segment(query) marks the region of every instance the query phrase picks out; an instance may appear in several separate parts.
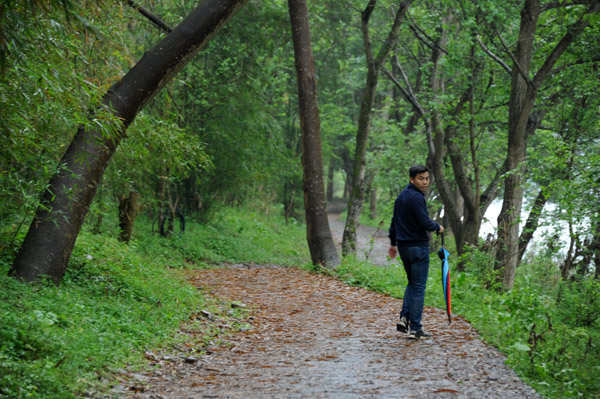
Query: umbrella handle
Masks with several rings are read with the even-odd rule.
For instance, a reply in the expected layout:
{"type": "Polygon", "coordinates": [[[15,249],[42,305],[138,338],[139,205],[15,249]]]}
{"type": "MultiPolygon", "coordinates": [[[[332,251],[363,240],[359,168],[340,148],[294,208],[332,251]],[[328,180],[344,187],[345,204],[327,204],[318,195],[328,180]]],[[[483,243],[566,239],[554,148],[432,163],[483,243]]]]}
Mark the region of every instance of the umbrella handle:
{"type": "Polygon", "coordinates": [[[444,238],[444,233],[440,233],[441,237],[442,245],[442,247],[445,247],[444,238]]]}

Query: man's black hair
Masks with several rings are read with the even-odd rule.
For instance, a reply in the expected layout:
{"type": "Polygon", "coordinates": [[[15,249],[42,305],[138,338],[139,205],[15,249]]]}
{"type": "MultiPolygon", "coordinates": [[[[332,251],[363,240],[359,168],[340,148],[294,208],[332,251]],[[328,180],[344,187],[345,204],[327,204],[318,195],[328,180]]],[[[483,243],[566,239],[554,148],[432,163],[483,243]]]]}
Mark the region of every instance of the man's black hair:
{"type": "Polygon", "coordinates": [[[426,166],[420,165],[413,165],[409,170],[409,175],[411,178],[415,178],[417,175],[422,173],[429,172],[428,168],[426,166]]]}

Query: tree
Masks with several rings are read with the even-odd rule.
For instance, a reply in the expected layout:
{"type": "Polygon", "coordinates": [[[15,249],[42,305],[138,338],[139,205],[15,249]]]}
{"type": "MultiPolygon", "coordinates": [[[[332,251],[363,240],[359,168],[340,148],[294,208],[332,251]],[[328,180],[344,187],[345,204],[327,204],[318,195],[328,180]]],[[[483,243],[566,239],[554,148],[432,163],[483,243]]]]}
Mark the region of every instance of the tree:
{"type": "Polygon", "coordinates": [[[361,14],[363,40],[367,63],[367,81],[361,106],[356,139],[356,144],[347,218],[343,234],[342,249],[343,257],[356,252],[356,230],[358,226],[366,188],[366,154],[373,109],[379,76],[390,52],[394,47],[398,39],[399,30],[409,6],[413,0],[405,0],[400,3],[395,13],[393,24],[388,35],[375,57],[373,53],[369,29],[369,22],[378,0],[371,0],[361,14]]]}
{"type": "Polygon", "coordinates": [[[125,132],[138,113],[208,42],[244,4],[246,0],[206,0],[201,3],[167,36],[143,56],[137,64],[118,82],[110,88],[104,97],[101,106],[89,115],[91,119],[101,115],[109,115],[108,119],[118,120],[119,124],[114,126],[114,132],[107,132],[105,127],[93,129],[80,127],[62,159],[58,170],[54,175],[42,197],[40,205],[14,263],[16,276],[30,282],[44,275],[50,276],[57,285],[62,279],[76,239],[101,177],[125,132]]]}
{"type": "MultiPolygon", "coordinates": [[[[452,7],[446,5],[437,10],[437,4],[426,10],[429,24],[427,32],[411,19],[410,27],[417,41],[413,46],[403,41],[403,51],[392,58],[392,71],[384,70],[411,108],[413,113],[407,121],[406,134],[414,130],[420,117],[423,121],[428,151],[427,159],[432,171],[432,179],[444,205],[445,218],[455,239],[457,254],[462,254],[466,245],[476,246],[484,212],[495,197],[500,175],[498,171],[485,180],[480,165],[482,159],[489,158],[481,139],[494,131],[488,131],[487,125],[494,125],[490,115],[482,109],[490,103],[491,96],[486,92],[493,77],[493,72],[485,68],[482,62],[476,55],[474,42],[465,47],[464,42],[472,41],[474,27],[478,26],[470,15],[463,15],[449,11],[452,7]],[[409,64],[411,58],[418,62],[417,67],[409,64]],[[477,127],[478,121],[487,122],[477,127]],[[426,58],[427,50],[431,55],[426,58]],[[484,181],[489,183],[486,189],[484,181]]],[[[486,168],[492,171],[499,169],[493,160],[488,159],[484,162],[492,167],[486,168]]]]}
{"type": "Polygon", "coordinates": [[[518,263],[519,243],[519,226],[523,197],[523,190],[527,143],[527,127],[538,93],[557,61],[575,39],[590,23],[589,17],[600,10],[600,1],[594,1],[584,13],[575,22],[568,26],[564,35],[553,48],[531,80],[529,77],[532,66],[532,61],[535,50],[534,45],[538,20],[542,11],[539,0],[526,0],[521,13],[521,21],[515,54],[507,50],[513,62],[511,77],[511,89],[508,108],[508,147],[506,161],[507,173],[504,182],[504,198],[502,208],[498,218],[498,238],[495,262],[495,268],[502,271],[500,279],[504,290],[512,289],[518,263]]]}
{"type": "MultiPolygon", "coordinates": [[[[98,103],[108,88],[101,86],[121,75],[119,68],[128,63],[131,53],[125,44],[129,39],[128,29],[118,29],[124,22],[114,7],[108,10],[98,3],[82,5],[68,1],[48,0],[26,3],[11,0],[2,3],[0,14],[0,54],[5,71],[0,76],[0,219],[0,235],[8,233],[21,236],[20,230],[27,228],[38,205],[40,194],[45,188],[62,154],[67,147],[78,124],[86,120],[80,116],[98,103]]],[[[100,120],[96,119],[86,123],[95,124],[100,120]]]]}
{"type": "Polygon", "coordinates": [[[222,206],[252,206],[260,210],[268,208],[275,202],[283,205],[291,218],[302,221],[304,217],[302,196],[301,133],[298,122],[297,96],[293,95],[297,85],[294,66],[288,6],[286,2],[251,2],[237,15],[235,24],[228,24],[201,54],[196,62],[189,64],[173,85],[172,94],[176,112],[181,116],[182,123],[205,144],[206,152],[213,164],[211,171],[191,170],[189,176],[177,185],[186,211],[194,210],[200,220],[207,220],[222,206]]]}
{"type": "Polygon", "coordinates": [[[321,264],[331,268],[339,265],[339,258],[331,234],[328,221],[324,185],[320,124],[317,94],[317,82],[315,74],[310,35],[308,13],[306,0],[288,0],[289,7],[295,56],[295,62],[297,74],[303,156],[302,154],[304,199],[306,215],[307,239],[313,264],[321,264]]]}

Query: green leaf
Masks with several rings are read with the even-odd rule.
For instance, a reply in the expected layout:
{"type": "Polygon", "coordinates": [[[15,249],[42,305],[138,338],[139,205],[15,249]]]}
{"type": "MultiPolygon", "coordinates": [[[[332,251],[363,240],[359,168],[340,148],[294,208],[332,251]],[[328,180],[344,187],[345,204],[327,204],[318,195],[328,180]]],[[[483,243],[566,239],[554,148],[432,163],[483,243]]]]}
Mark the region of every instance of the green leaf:
{"type": "Polygon", "coordinates": [[[516,343],[512,345],[512,349],[513,348],[519,351],[526,352],[530,351],[530,347],[526,344],[519,342],[516,343]]]}

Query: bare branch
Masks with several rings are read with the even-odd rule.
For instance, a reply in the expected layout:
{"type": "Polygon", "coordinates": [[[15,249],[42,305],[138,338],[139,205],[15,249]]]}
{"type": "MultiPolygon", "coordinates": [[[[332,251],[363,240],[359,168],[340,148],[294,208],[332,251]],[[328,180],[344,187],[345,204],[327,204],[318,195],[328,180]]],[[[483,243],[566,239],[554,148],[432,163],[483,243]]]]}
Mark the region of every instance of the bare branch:
{"type": "Polygon", "coordinates": [[[367,6],[361,14],[361,25],[363,36],[363,42],[365,47],[365,51],[367,63],[369,69],[373,67],[374,63],[372,50],[371,41],[368,24],[373,11],[376,5],[377,0],[370,0],[367,6]]]}
{"type": "Polygon", "coordinates": [[[426,114],[416,96],[406,73],[399,61],[397,56],[394,56],[392,61],[394,62],[394,67],[399,71],[406,86],[409,95],[412,100],[416,105],[418,110],[422,117],[425,118],[426,114]]]}
{"type": "Polygon", "coordinates": [[[155,15],[146,9],[138,5],[132,0],[124,0],[126,4],[127,4],[135,10],[141,13],[145,17],[151,21],[154,25],[168,33],[172,32],[173,29],[165,22],[159,17],[155,15]]]}
{"type": "Polygon", "coordinates": [[[506,44],[498,31],[496,31],[496,33],[501,42],[504,49],[508,54],[511,58],[520,75],[521,75],[528,84],[532,83],[525,71],[523,69],[514,55],[510,50],[506,44]]]}
{"type": "Polygon", "coordinates": [[[501,58],[497,56],[488,49],[484,44],[481,39],[479,35],[478,36],[477,34],[476,39],[483,51],[487,54],[494,60],[500,64],[509,74],[509,75],[512,74],[512,70],[501,58]]]}
{"type": "Polygon", "coordinates": [[[390,79],[402,93],[404,96],[411,104],[414,108],[419,114],[419,115],[425,119],[425,123],[427,123],[425,116],[425,112],[416,98],[404,87],[400,83],[396,78],[390,71],[383,67],[382,70],[390,79]]]}
{"type": "Polygon", "coordinates": [[[569,68],[577,65],[581,65],[590,63],[591,64],[595,64],[600,62],[600,56],[596,56],[587,60],[583,59],[579,59],[567,64],[565,64],[558,68],[553,69],[551,73],[553,75],[557,74],[569,68]]]}
{"type": "Polygon", "coordinates": [[[437,40],[435,40],[426,34],[423,30],[419,28],[416,22],[411,18],[409,13],[410,22],[409,27],[413,32],[417,38],[419,40],[432,49],[435,47],[446,54],[450,54],[445,49],[440,46],[437,40]],[[421,39],[421,35],[425,37],[428,40],[421,39]]]}
{"type": "Polygon", "coordinates": [[[398,41],[398,34],[401,25],[407,13],[408,8],[414,0],[404,0],[398,5],[398,9],[394,16],[394,20],[393,25],[388,35],[382,45],[376,57],[375,61],[378,68],[382,66],[387,56],[392,49],[398,41]]]}

